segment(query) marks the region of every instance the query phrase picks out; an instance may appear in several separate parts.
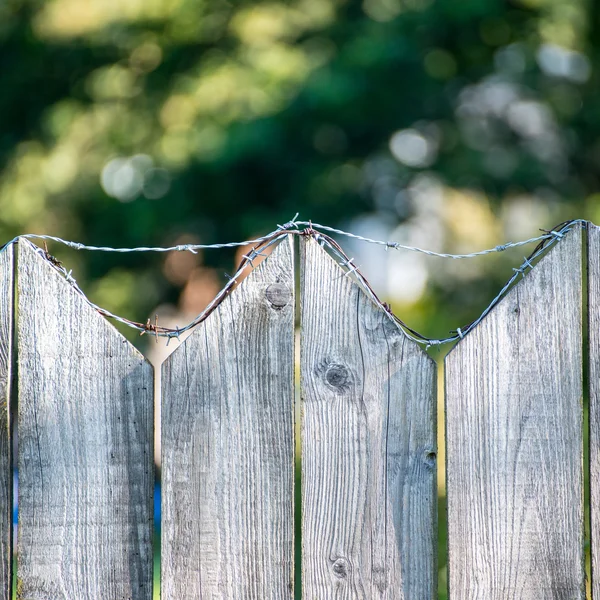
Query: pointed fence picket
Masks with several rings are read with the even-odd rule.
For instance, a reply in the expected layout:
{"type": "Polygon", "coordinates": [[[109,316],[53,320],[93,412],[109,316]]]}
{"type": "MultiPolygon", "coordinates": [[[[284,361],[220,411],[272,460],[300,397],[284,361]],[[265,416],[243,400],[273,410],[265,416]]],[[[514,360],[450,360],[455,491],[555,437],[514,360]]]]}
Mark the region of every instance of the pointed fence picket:
{"type": "Polygon", "coordinates": [[[13,247],[9,246],[0,252],[0,600],[11,600],[12,558],[12,466],[10,409],[11,405],[12,351],[13,293],[13,247]]]}
{"type": "Polygon", "coordinates": [[[126,340],[82,299],[27,241],[20,240],[18,258],[18,374],[19,508],[17,593],[19,599],[86,600],[147,600],[152,597],[153,385],[153,368],[126,340]]]}
{"type": "Polygon", "coordinates": [[[236,598],[283,600],[292,598],[294,587],[294,315],[295,311],[292,240],[286,238],[219,306],[163,364],[162,385],[162,473],[163,477],[162,552],[162,600],[187,600],[206,598],[224,600],[236,598]]]}
{"type": "Polygon", "coordinates": [[[600,228],[590,224],[588,228],[588,325],[589,347],[589,400],[590,490],[591,547],[592,567],[592,591],[594,600],[600,598],[600,228]]]}
{"type": "MultiPolygon", "coordinates": [[[[433,600],[437,593],[436,436],[436,365],[309,234],[300,238],[300,314],[294,293],[294,236],[289,235],[242,281],[162,365],[162,599],[292,600],[295,578],[301,577],[304,600],[350,599],[433,600]],[[302,486],[302,570],[294,574],[294,470],[295,320],[299,316],[302,486]]],[[[17,590],[18,600],[149,600],[152,596],[153,370],[146,360],[75,291],[30,242],[21,239],[15,257],[12,246],[0,251],[0,600],[10,599],[11,559],[11,466],[10,403],[18,404],[19,512],[17,590]],[[11,386],[13,361],[17,366],[16,385],[11,386]]],[[[584,599],[583,436],[582,230],[576,228],[566,235],[451,352],[445,361],[450,600],[584,599]]],[[[590,226],[587,233],[592,557],[594,594],[600,597],[598,535],[600,528],[600,229],[590,226]]]]}
{"type": "Polygon", "coordinates": [[[524,600],[584,598],[583,457],[582,355],[581,232],[578,228],[567,235],[494,309],[446,358],[446,412],[449,585],[450,597],[493,600],[518,599],[524,600]]]}
{"type": "Polygon", "coordinates": [[[350,598],[433,599],[437,590],[435,521],[436,497],[435,363],[415,343],[409,340],[385,311],[377,306],[312,238],[302,239],[301,326],[302,462],[303,597],[309,599],[350,598]]]}

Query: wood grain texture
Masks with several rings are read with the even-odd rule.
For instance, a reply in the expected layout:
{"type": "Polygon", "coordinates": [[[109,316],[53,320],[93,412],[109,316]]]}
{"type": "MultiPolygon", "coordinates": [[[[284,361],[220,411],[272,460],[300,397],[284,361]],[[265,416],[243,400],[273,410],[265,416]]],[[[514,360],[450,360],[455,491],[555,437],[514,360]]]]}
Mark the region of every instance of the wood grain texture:
{"type": "Polygon", "coordinates": [[[92,309],[36,251],[29,242],[20,239],[18,259],[18,362],[19,508],[17,597],[21,600],[149,600],[152,596],[153,445],[153,371],[151,365],[102,317],[92,309]]]}
{"type": "Polygon", "coordinates": [[[436,437],[435,422],[436,368],[432,360],[398,328],[387,313],[375,305],[313,239],[302,239],[301,322],[302,466],[302,578],[303,596],[306,600],[349,599],[427,600],[436,597],[436,437]]]}
{"type": "Polygon", "coordinates": [[[591,541],[592,573],[592,590],[594,599],[600,599],[600,227],[588,223],[588,316],[589,354],[589,391],[590,405],[589,409],[590,455],[590,493],[591,541]]]}
{"type": "Polygon", "coordinates": [[[290,236],[276,247],[271,255],[252,272],[163,364],[162,437],[162,600],[222,599],[290,600],[293,596],[294,523],[293,519],[294,461],[294,287],[292,241],[290,236]]]}
{"type": "Polygon", "coordinates": [[[11,600],[12,572],[12,457],[11,446],[10,413],[12,351],[13,291],[13,246],[9,246],[0,252],[0,600],[11,600]]]}
{"type": "Polygon", "coordinates": [[[449,592],[452,599],[511,600],[571,600],[584,598],[582,436],[582,333],[581,228],[577,228],[567,235],[520,281],[481,323],[458,344],[446,358],[446,420],[449,541],[449,592]]]}

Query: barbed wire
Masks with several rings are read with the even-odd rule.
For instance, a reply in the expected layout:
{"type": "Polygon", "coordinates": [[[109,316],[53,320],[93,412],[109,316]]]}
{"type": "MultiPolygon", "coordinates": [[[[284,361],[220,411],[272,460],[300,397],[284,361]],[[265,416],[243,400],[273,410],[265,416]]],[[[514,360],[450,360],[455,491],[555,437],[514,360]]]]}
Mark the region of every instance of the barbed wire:
{"type": "Polygon", "coordinates": [[[261,237],[242,241],[210,244],[182,244],[171,246],[112,247],[88,245],[54,236],[41,234],[23,234],[14,238],[1,247],[0,250],[6,246],[14,243],[20,238],[56,242],[76,250],[122,253],[149,252],[155,252],[160,253],[176,251],[186,251],[196,254],[199,250],[233,248],[259,244],[269,239],[278,231],[286,231],[303,226],[318,231],[328,232],[364,242],[382,246],[388,249],[411,251],[434,257],[454,259],[466,259],[505,251],[505,250],[543,241],[552,237],[551,230],[539,236],[515,242],[509,242],[490,248],[470,253],[457,254],[437,252],[392,241],[387,241],[374,239],[310,221],[297,221],[299,214],[297,212],[293,219],[277,227],[274,231],[261,237]]]}
{"type": "MultiPolygon", "coordinates": [[[[274,232],[261,237],[244,241],[223,243],[207,244],[183,244],[174,246],[162,247],[144,247],[118,248],[103,246],[95,246],[67,240],[55,236],[39,234],[24,234],[14,238],[0,248],[0,250],[7,246],[17,242],[19,238],[32,239],[36,239],[44,241],[53,241],[77,250],[123,253],[146,252],[156,252],[161,253],[175,251],[186,251],[196,254],[198,250],[209,249],[219,249],[240,247],[255,244],[259,244],[271,238],[274,232]]],[[[283,225],[279,225],[277,231],[281,231],[289,228],[295,225],[294,220],[283,225]]]]}
{"type": "Polygon", "coordinates": [[[516,242],[510,242],[487,249],[471,253],[461,254],[441,253],[414,246],[405,245],[398,242],[378,240],[370,238],[328,226],[310,222],[311,221],[296,221],[295,225],[304,225],[316,230],[327,231],[339,235],[365,242],[386,247],[386,249],[390,249],[411,251],[435,257],[454,259],[463,259],[476,257],[504,251],[508,249],[522,246],[541,241],[546,240],[550,234],[546,234],[525,240],[516,242]]]}
{"type": "Polygon", "coordinates": [[[142,335],[148,333],[157,337],[167,337],[167,346],[171,338],[179,338],[179,336],[204,321],[231,292],[237,283],[238,279],[249,265],[253,267],[253,261],[260,256],[266,256],[263,251],[289,234],[279,229],[269,236],[265,236],[260,243],[244,256],[234,275],[230,277],[227,283],[216,296],[200,314],[184,326],[172,328],[159,326],[157,316],[153,324],[149,318],[145,324],[137,322],[115,314],[93,303],[84,293],[73,276],[72,271],[68,271],[61,263],[46,250],[32,244],[35,251],[47,261],[73,288],[85,301],[88,305],[105,317],[121,323],[126,326],[140,331],[142,335]]]}
{"type": "MultiPolygon", "coordinates": [[[[476,320],[463,327],[452,331],[450,336],[442,339],[435,339],[427,337],[412,329],[397,316],[393,314],[390,306],[380,300],[360,270],[334,240],[318,232],[314,232],[314,237],[323,241],[323,245],[327,246],[336,257],[340,259],[339,265],[346,270],[348,275],[353,274],[371,299],[390,316],[403,331],[408,338],[417,343],[424,346],[428,349],[433,346],[438,346],[458,341],[478,325],[502,299],[513,285],[520,275],[524,277],[527,270],[535,268],[533,262],[547,252],[551,246],[561,239],[576,225],[587,226],[588,221],[578,219],[561,223],[541,236],[538,244],[532,253],[526,257],[518,268],[513,268],[513,274],[500,291],[476,320]]],[[[534,237],[533,241],[538,241],[534,237]]]]}
{"type": "Polygon", "coordinates": [[[264,251],[288,235],[310,236],[330,251],[348,275],[352,276],[373,301],[388,314],[409,339],[428,348],[458,341],[478,325],[510,289],[520,275],[524,276],[527,269],[533,269],[533,262],[546,253],[548,249],[576,225],[586,226],[588,222],[581,219],[567,221],[545,231],[543,235],[518,242],[511,242],[488,249],[466,254],[441,253],[393,242],[373,239],[309,221],[298,221],[297,213],[294,218],[267,235],[247,241],[212,244],[186,244],[167,247],[151,247],[117,248],[87,245],[48,235],[26,234],[16,237],[1,247],[0,251],[21,239],[51,241],[79,250],[111,252],[155,252],[188,251],[194,253],[202,249],[219,249],[253,245],[250,251],[244,255],[235,273],[217,295],[201,313],[184,326],[172,328],[160,326],[156,316],[154,324],[148,319],[146,323],[140,323],[115,314],[93,303],[85,294],[73,276],[47,249],[32,244],[33,248],[67,281],[89,306],[105,317],[146,334],[167,338],[167,342],[192,329],[206,319],[232,291],[247,268],[254,268],[254,260],[265,255],[264,251]],[[419,252],[431,256],[453,259],[463,259],[486,255],[537,242],[537,246],[518,268],[513,269],[514,273],[498,294],[478,318],[466,326],[452,331],[450,336],[442,339],[434,339],[423,335],[411,328],[392,312],[390,306],[380,300],[358,267],[337,242],[323,231],[394,249],[419,252]],[[305,230],[300,230],[299,226],[305,226],[305,230]]]}

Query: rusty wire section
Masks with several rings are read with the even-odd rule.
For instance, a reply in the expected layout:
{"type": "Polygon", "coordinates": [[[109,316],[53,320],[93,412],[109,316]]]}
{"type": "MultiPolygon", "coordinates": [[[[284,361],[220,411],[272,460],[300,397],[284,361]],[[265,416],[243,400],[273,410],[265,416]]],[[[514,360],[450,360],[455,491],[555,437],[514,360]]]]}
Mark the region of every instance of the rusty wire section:
{"type": "MultiPolygon", "coordinates": [[[[268,235],[250,241],[207,245],[182,245],[165,248],[116,248],[89,246],[75,242],[71,242],[52,236],[28,234],[20,237],[28,239],[42,239],[45,247],[34,246],[39,255],[51,265],[92,308],[105,317],[139,331],[140,335],[149,334],[155,337],[157,341],[159,337],[167,338],[167,342],[194,328],[208,317],[233,290],[246,270],[254,268],[254,259],[266,256],[265,251],[288,235],[311,237],[330,252],[344,271],[344,276],[352,276],[377,306],[384,310],[409,339],[428,348],[458,341],[475,328],[504,296],[520,276],[524,276],[527,270],[534,268],[534,263],[570,230],[579,225],[586,227],[588,222],[580,219],[563,222],[550,230],[542,230],[544,235],[519,242],[509,243],[490,249],[468,254],[457,255],[436,253],[414,247],[404,246],[395,242],[386,242],[363,237],[308,221],[297,221],[298,214],[292,220],[282,225],[268,235]],[[146,323],[140,323],[117,315],[93,303],[85,294],[73,276],[59,261],[48,252],[46,240],[58,242],[79,250],[92,250],[114,252],[150,252],[187,251],[195,253],[198,249],[235,247],[254,244],[250,251],[243,257],[235,273],[208,306],[190,322],[181,327],[170,328],[159,325],[157,316],[153,324],[149,318],[146,323]],[[518,268],[513,269],[514,273],[501,290],[479,317],[467,325],[450,332],[450,336],[442,339],[433,339],[421,334],[410,327],[394,314],[388,304],[380,300],[358,267],[337,242],[322,231],[326,231],[394,249],[410,250],[444,258],[469,258],[502,251],[512,247],[519,247],[529,243],[538,242],[537,246],[518,268]],[[297,229],[301,225],[308,225],[304,230],[297,229]]],[[[18,241],[18,236],[3,246],[0,250],[18,241]]]]}

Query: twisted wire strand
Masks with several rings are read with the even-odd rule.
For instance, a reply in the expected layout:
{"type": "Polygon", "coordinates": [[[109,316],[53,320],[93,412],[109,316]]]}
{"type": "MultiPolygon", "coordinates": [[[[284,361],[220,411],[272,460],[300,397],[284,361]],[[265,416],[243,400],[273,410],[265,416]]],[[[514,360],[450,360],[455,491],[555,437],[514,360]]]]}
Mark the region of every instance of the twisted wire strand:
{"type": "MultiPolygon", "coordinates": [[[[533,269],[535,265],[531,263],[539,258],[576,225],[587,226],[588,221],[578,219],[564,222],[549,230],[544,235],[526,242],[522,242],[512,245],[523,245],[528,242],[540,240],[538,244],[531,254],[525,258],[519,267],[513,269],[514,273],[495,297],[476,320],[463,327],[452,331],[450,336],[440,339],[429,338],[412,329],[398,317],[392,313],[390,306],[380,300],[364,276],[353,262],[354,259],[348,257],[341,247],[330,237],[309,229],[314,238],[328,248],[336,258],[340,259],[340,266],[346,269],[346,275],[353,275],[366,293],[400,327],[405,335],[414,342],[424,346],[428,349],[433,346],[439,346],[455,342],[461,339],[481,322],[508,292],[520,275],[524,277],[527,269],[533,269]]],[[[459,255],[449,255],[445,258],[457,257],[459,255]]],[[[485,250],[483,254],[489,254],[485,250]]],[[[472,257],[468,255],[463,258],[472,257]]],[[[362,241],[369,241],[367,238],[362,241]]]]}
{"type": "Polygon", "coordinates": [[[405,245],[398,242],[378,240],[366,237],[328,226],[309,222],[311,221],[296,221],[294,225],[304,225],[316,230],[325,231],[364,242],[386,247],[388,249],[403,250],[421,253],[429,256],[442,258],[457,259],[467,259],[504,251],[510,248],[519,247],[548,239],[552,234],[546,233],[543,235],[516,242],[511,242],[471,253],[461,254],[441,253],[414,246],[405,245]]]}
{"type": "Polygon", "coordinates": [[[177,338],[206,319],[231,292],[238,283],[238,279],[249,266],[253,267],[252,261],[262,254],[264,250],[276,243],[289,234],[284,231],[276,230],[270,237],[266,235],[262,242],[253,248],[242,260],[234,275],[230,277],[227,283],[205,309],[191,321],[182,327],[171,328],[160,326],[156,321],[152,324],[149,318],[146,323],[140,323],[115,314],[93,303],[84,293],[73,276],[72,271],[68,271],[60,262],[43,249],[34,245],[35,251],[50,264],[53,269],[60,273],[63,277],[84,300],[92,308],[105,317],[116,321],[126,326],[140,331],[140,336],[148,333],[155,336],[168,338],[167,345],[171,338],[177,338]]]}
{"type": "MultiPolygon", "coordinates": [[[[515,242],[510,242],[474,252],[461,254],[443,253],[403,244],[393,241],[378,240],[309,221],[297,221],[299,212],[290,221],[278,226],[276,230],[261,237],[243,241],[208,244],[184,244],[163,247],[159,246],[122,247],[118,248],[113,247],[88,245],[54,236],[41,234],[23,234],[14,238],[5,244],[0,249],[16,242],[20,237],[33,240],[52,241],[77,250],[123,253],[148,252],[164,253],[174,251],[186,251],[196,254],[199,250],[232,248],[260,244],[270,239],[274,233],[281,231],[288,231],[303,226],[313,230],[327,232],[391,249],[416,252],[435,257],[453,259],[467,259],[499,252],[552,238],[555,232],[551,230],[539,236],[515,242]]],[[[575,222],[583,222],[583,220],[576,220],[575,222]]]]}
{"type": "Polygon", "coordinates": [[[467,254],[455,254],[439,253],[401,244],[372,239],[308,221],[297,221],[298,213],[294,218],[267,235],[251,240],[208,245],[190,244],[168,247],[117,248],[89,246],[47,235],[27,234],[15,238],[3,246],[0,251],[22,238],[54,241],[79,250],[115,252],[150,252],[189,251],[194,253],[200,249],[212,249],[253,245],[250,251],[244,255],[235,273],[208,306],[191,321],[182,327],[167,328],[151,322],[141,323],[119,316],[93,303],[85,294],[70,271],[44,249],[34,245],[35,250],[65,279],[90,307],[105,317],[146,334],[167,338],[167,342],[192,329],[206,319],[232,291],[238,283],[238,279],[248,267],[254,268],[253,260],[265,254],[262,252],[288,235],[310,236],[327,248],[339,261],[340,266],[345,270],[345,275],[353,277],[376,305],[383,309],[409,339],[428,348],[458,341],[478,325],[510,289],[520,275],[524,276],[527,269],[535,268],[533,262],[544,254],[571,229],[578,225],[586,227],[588,222],[581,219],[566,221],[547,231],[541,236],[518,242],[512,242],[490,249],[467,254]],[[380,300],[358,267],[337,242],[323,231],[337,234],[390,248],[421,252],[427,255],[450,259],[469,258],[503,251],[510,248],[538,242],[537,246],[518,268],[513,269],[514,273],[498,294],[476,320],[464,327],[451,332],[451,336],[441,339],[428,338],[411,328],[392,312],[390,306],[380,300]],[[308,226],[303,231],[297,228],[302,225],[308,226]]]}
{"type": "Polygon", "coordinates": [[[151,252],[156,252],[161,253],[175,251],[186,251],[196,254],[198,250],[232,248],[260,244],[270,239],[276,232],[288,230],[296,225],[297,213],[293,219],[282,225],[278,225],[276,230],[264,236],[257,238],[243,241],[211,244],[182,244],[174,246],[162,247],[123,247],[119,248],[104,246],[98,246],[88,245],[78,242],[67,240],[54,236],[42,234],[23,234],[14,238],[2,246],[0,250],[7,246],[17,242],[19,238],[56,242],[76,250],[94,251],[120,253],[151,252]]]}

